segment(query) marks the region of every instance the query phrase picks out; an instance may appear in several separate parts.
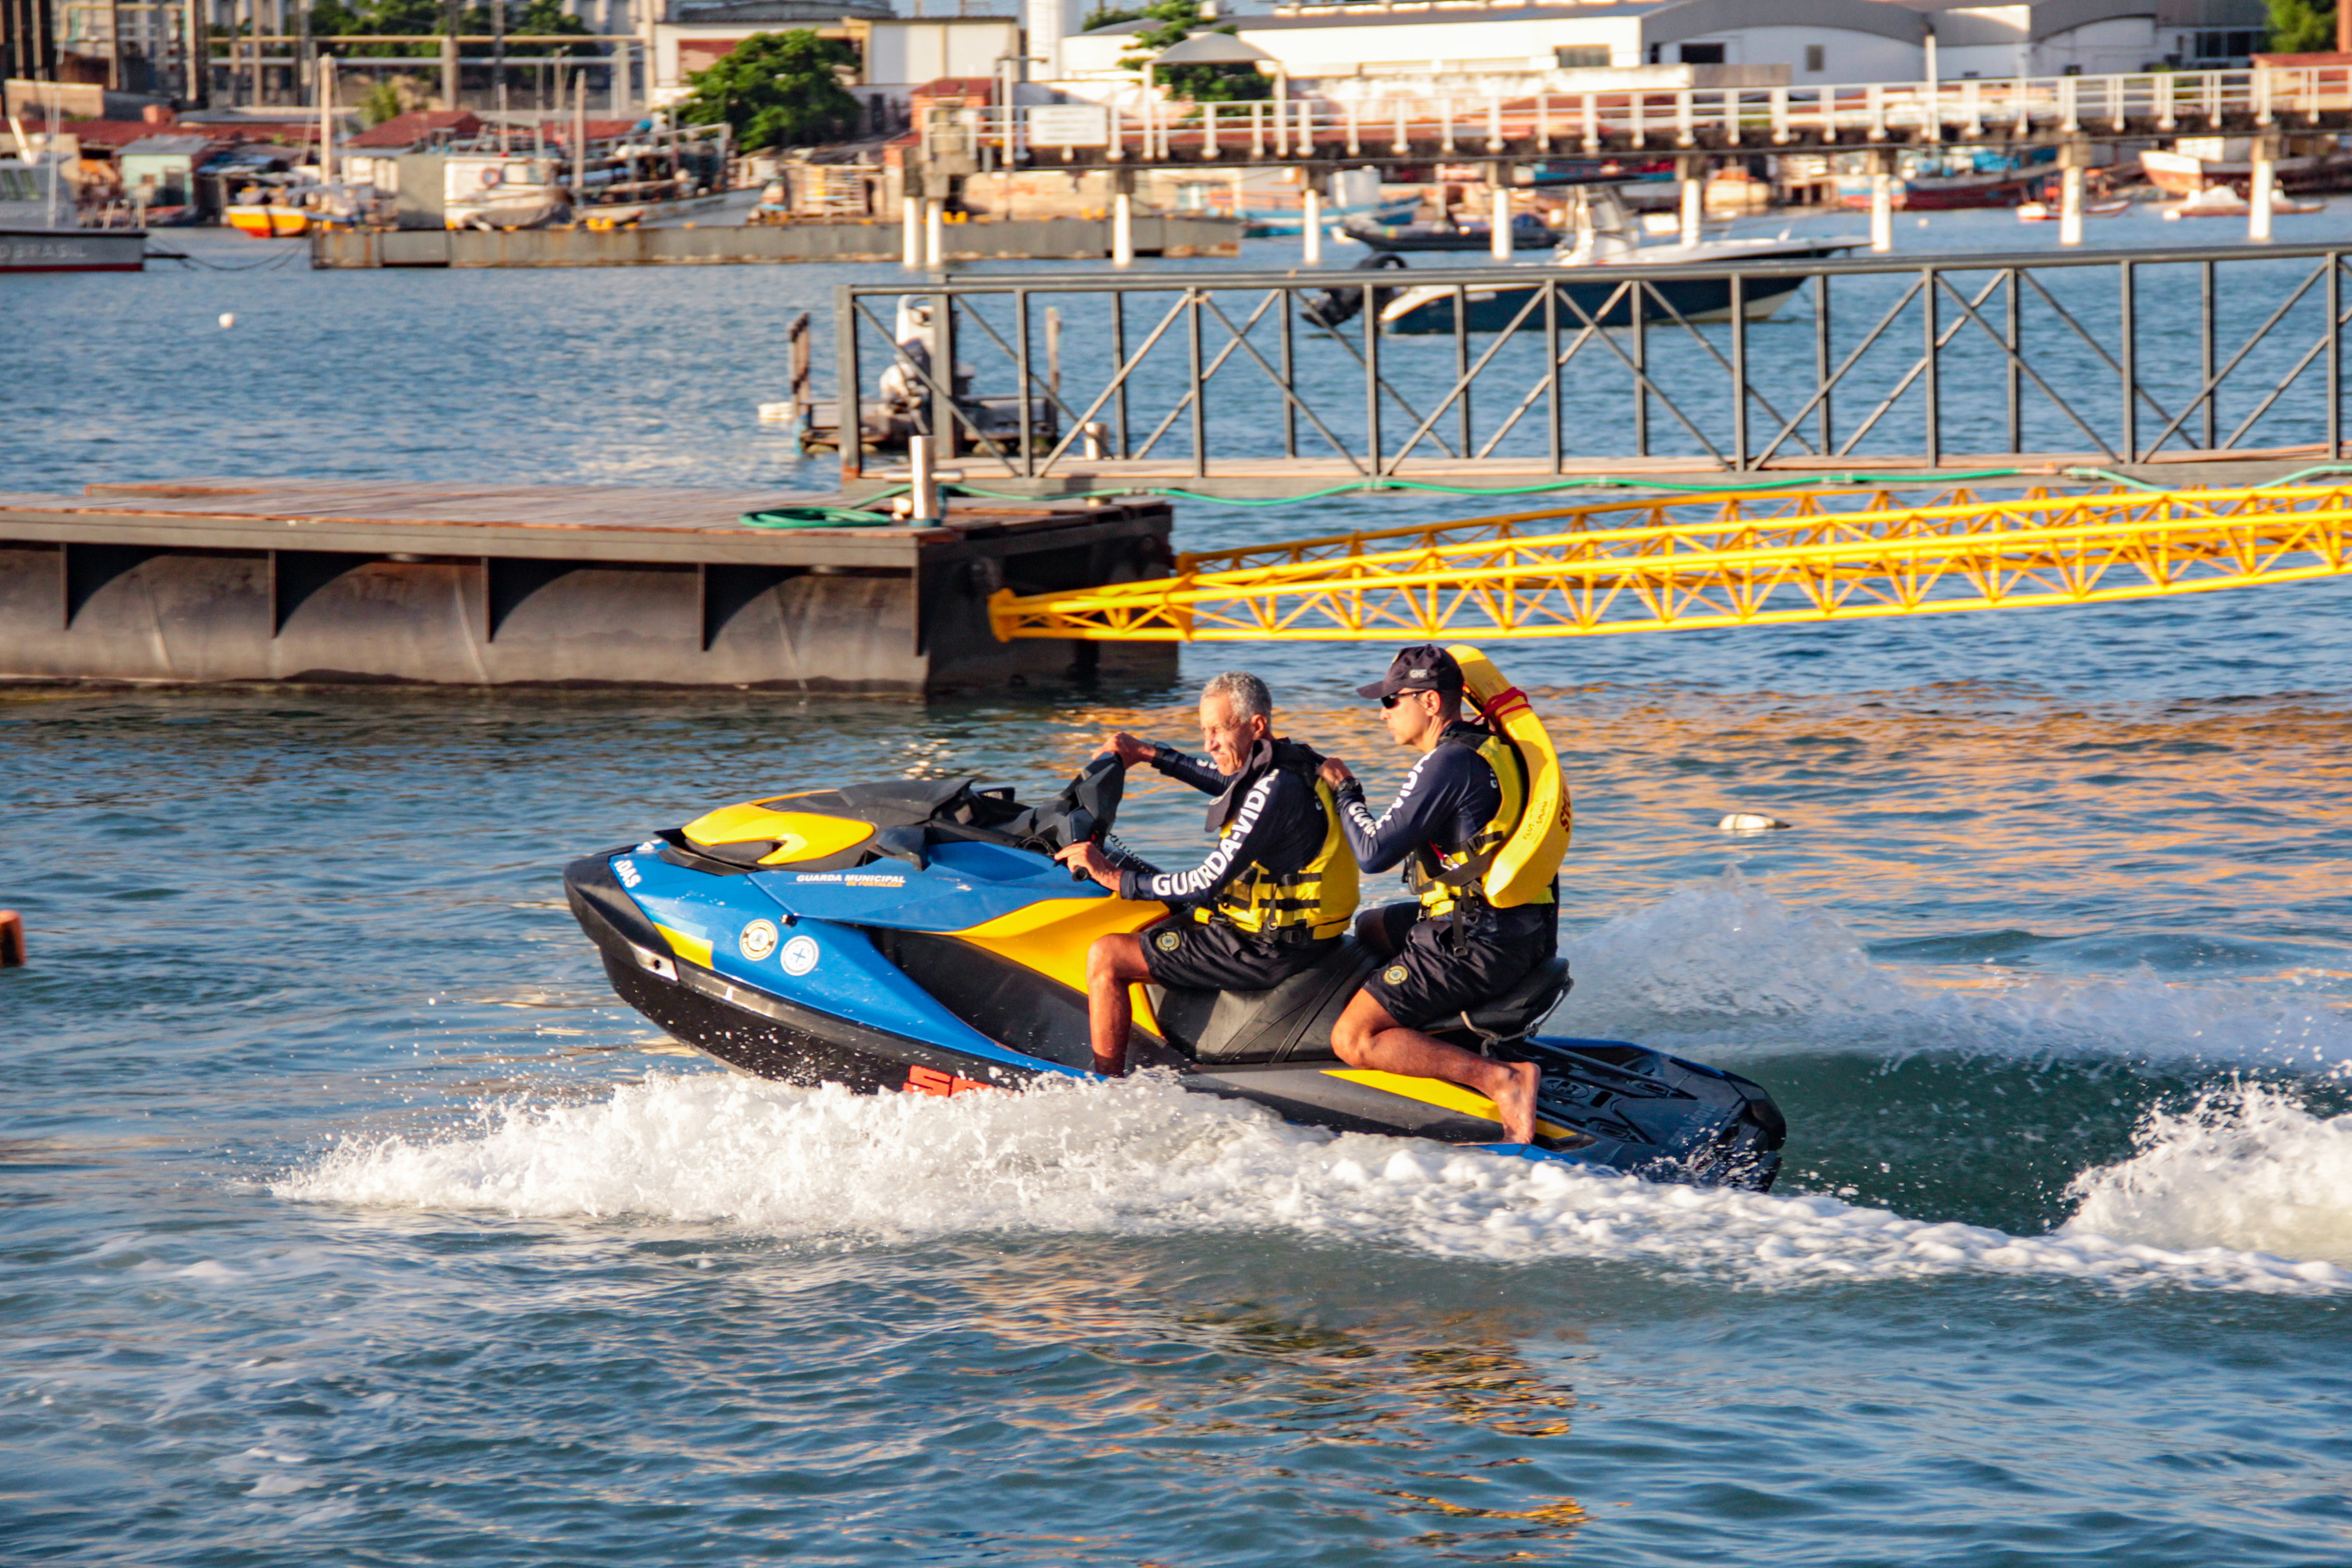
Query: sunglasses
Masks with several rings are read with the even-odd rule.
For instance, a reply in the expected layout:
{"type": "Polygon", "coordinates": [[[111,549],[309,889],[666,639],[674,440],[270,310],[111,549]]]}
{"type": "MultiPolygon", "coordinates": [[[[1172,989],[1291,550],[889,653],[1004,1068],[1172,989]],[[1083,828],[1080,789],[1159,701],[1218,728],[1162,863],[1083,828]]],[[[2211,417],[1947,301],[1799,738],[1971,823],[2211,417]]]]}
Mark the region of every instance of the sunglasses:
{"type": "Polygon", "coordinates": [[[1380,699],[1381,707],[1385,710],[1393,710],[1405,695],[1421,695],[1419,691],[1409,692],[1387,695],[1380,699]]]}

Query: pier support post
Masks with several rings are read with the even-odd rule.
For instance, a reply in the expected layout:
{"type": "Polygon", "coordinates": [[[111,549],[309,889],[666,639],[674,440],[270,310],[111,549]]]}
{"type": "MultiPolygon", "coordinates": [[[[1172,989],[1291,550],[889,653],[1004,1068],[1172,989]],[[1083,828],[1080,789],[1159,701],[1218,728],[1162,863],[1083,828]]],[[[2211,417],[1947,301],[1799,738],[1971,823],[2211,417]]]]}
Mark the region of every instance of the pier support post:
{"type": "Polygon", "coordinates": [[[1130,267],[1134,259],[1132,195],[1128,189],[1120,188],[1114,191],[1112,207],[1112,264],[1118,268],[1130,267]]]}
{"type": "Polygon", "coordinates": [[[920,267],[922,259],[922,243],[920,198],[911,193],[902,196],[902,265],[910,270],[920,267]]]}
{"type": "Polygon", "coordinates": [[[1871,188],[1870,248],[1874,252],[1888,252],[1892,250],[1893,174],[1889,154],[1874,150],[1869,156],[1871,188]]]}
{"type": "Polygon", "coordinates": [[[2273,237],[2273,205],[2276,185],[2275,169],[2276,143],[2273,137],[2265,135],[2254,139],[2249,195],[2248,238],[2252,243],[2268,243],[2273,237]]]}
{"type": "Polygon", "coordinates": [[[2068,139],[2057,149],[2060,172],[2060,243],[2062,247],[2080,246],[2083,239],[2083,203],[2085,169],[2089,160],[2089,147],[2079,139],[2068,139]]]}
{"type": "Polygon", "coordinates": [[[1322,216],[1320,193],[1316,184],[1313,171],[1307,171],[1302,198],[1302,263],[1308,266],[1320,265],[1322,258],[1322,216]]]}
{"type": "Polygon", "coordinates": [[[925,265],[932,269],[944,266],[944,200],[938,197],[926,197],[924,205],[924,224],[923,239],[925,265]]]}
{"type": "Polygon", "coordinates": [[[1685,154],[1676,158],[1680,202],[1680,244],[1695,247],[1701,242],[1706,171],[1704,159],[1685,154]]]}
{"type": "Polygon", "coordinates": [[[1497,262],[1507,262],[1513,255],[1514,237],[1512,230],[1508,165],[1495,165],[1491,177],[1490,222],[1491,226],[1490,254],[1497,262]]]}
{"type": "Polygon", "coordinates": [[[939,489],[939,476],[935,468],[932,437],[917,434],[908,438],[910,480],[907,501],[907,520],[911,522],[935,522],[943,515],[939,489]]]}

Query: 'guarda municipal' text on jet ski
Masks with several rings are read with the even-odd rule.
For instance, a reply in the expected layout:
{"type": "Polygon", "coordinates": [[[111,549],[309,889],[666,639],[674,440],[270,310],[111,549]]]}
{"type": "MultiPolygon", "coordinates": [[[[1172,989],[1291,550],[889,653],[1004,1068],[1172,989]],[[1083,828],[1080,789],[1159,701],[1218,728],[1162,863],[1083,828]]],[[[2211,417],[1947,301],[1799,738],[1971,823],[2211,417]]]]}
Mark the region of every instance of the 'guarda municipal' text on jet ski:
{"type": "MultiPolygon", "coordinates": [[[[945,1095],[1092,1073],[1084,984],[1087,946],[1099,934],[1139,931],[1169,912],[1162,903],[1121,900],[1054,862],[1053,851],[1109,832],[1124,773],[1106,756],[1041,807],[970,778],[900,780],[776,795],[720,809],[634,845],[573,861],[565,873],[567,898],[621,998],[669,1034],[741,1071],[795,1083],[945,1095]]],[[[1537,1145],[1513,1152],[1618,1169],[1652,1179],[1767,1189],[1777,1172],[1785,1124],[1766,1091],[1741,1078],[1629,1043],[1534,1035],[1569,984],[1559,959],[1435,1034],[1469,1048],[1535,1061],[1541,1068],[1537,1145]]],[[[1447,1082],[1349,1068],[1330,1052],[1330,1027],[1375,961],[1349,936],[1319,965],[1259,994],[1140,988],[1130,1066],[1171,1068],[1187,1089],[1262,1103],[1291,1121],[1340,1130],[1491,1146],[1499,1121],[1486,1098],[1447,1082]]],[[[1474,648],[1455,648],[1473,691],[1530,763],[1529,838],[1565,844],[1565,805],[1549,742],[1528,705],[1474,648]]],[[[1549,878],[1538,857],[1500,855],[1488,878],[1549,878]]]]}

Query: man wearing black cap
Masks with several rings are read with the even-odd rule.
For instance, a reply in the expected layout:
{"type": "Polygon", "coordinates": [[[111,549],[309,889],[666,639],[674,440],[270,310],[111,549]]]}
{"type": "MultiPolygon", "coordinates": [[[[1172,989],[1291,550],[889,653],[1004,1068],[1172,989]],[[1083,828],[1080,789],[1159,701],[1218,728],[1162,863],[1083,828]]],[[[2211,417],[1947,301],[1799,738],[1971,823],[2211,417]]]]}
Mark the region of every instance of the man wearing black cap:
{"type": "Polygon", "coordinates": [[[1129,985],[1142,981],[1185,989],[1265,991],[1321,960],[1346,931],[1357,902],[1358,874],[1339,825],[1337,798],[1316,773],[1322,758],[1311,749],[1272,735],[1271,697],[1263,680],[1245,672],[1226,672],[1205,684],[1199,704],[1200,728],[1213,770],[1170,745],[1150,743],[1121,731],[1104,745],[1129,766],[1148,761],[1162,773],[1216,797],[1206,827],[1218,839],[1209,857],[1190,871],[1160,873],[1147,866],[1115,861],[1091,842],[1070,846],[1056,858],[1126,900],[1169,901],[1175,912],[1140,932],[1098,936],[1088,948],[1087,972],[1090,1036],[1097,1072],[1123,1074],[1132,1017],[1129,985]]]}
{"type": "Polygon", "coordinates": [[[1376,821],[1367,809],[1361,786],[1343,762],[1325,760],[1318,774],[1336,793],[1349,847],[1363,870],[1375,873],[1403,863],[1419,901],[1366,910],[1356,921],[1357,937],[1384,963],[1348,1004],[1333,1030],[1333,1050],[1352,1066],[1452,1081],[1484,1094],[1496,1104],[1508,1142],[1531,1142],[1539,1071],[1533,1063],[1496,1061],[1444,1043],[1421,1031],[1433,1022],[1485,1003],[1514,984],[1557,950],[1557,893],[1513,909],[1496,909],[1484,899],[1479,880],[1495,850],[1511,837],[1528,794],[1523,762],[1507,739],[1462,719],[1464,678],[1458,663],[1442,647],[1426,644],[1400,652],[1383,679],[1359,689],[1359,695],[1381,700],[1388,730],[1397,744],[1422,752],[1391,806],[1376,821]]]}

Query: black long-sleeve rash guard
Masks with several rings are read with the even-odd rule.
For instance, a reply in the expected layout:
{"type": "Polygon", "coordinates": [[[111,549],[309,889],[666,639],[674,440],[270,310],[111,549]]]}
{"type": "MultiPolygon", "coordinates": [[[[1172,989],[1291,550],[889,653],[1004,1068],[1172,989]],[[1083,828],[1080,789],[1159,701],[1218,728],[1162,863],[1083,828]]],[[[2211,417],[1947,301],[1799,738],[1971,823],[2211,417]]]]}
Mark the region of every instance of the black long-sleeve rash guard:
{"type": "MultiPolygon", "coordinates": [[[[1255,862],[1278,876],[1295,872],[1311,862],[1324,842],[1325,818],[1312,785],[1281,769],[1269,768],[1251,784],[1232,815],[1233,832],[1221,837],[1206,859],[1189,871],[1159,873],[1123,868],[1118,895],[1127,900],[1152,900],[1181,904],[1207,903],[1244,868],[1255,862]]],[[[1223,795],[1234,781],[1170,746],[1159,744],[1150,761],[1159,772],[1205,794],[1223,795]]]]}
{"type": "Polygon", "coordinates": [[[1393,803],[1376,822],[1369,812],[1360,783],[1351,781],[1337,790],[1340,823],[1361,869],[1375,873],[1397,866],[1416,847],[1430,846],[1458,854],[1500,810],[1502,795],[1492,767],[1474,751],[1464,745],[1443,744],[1417,760],[1393,803]]]}

